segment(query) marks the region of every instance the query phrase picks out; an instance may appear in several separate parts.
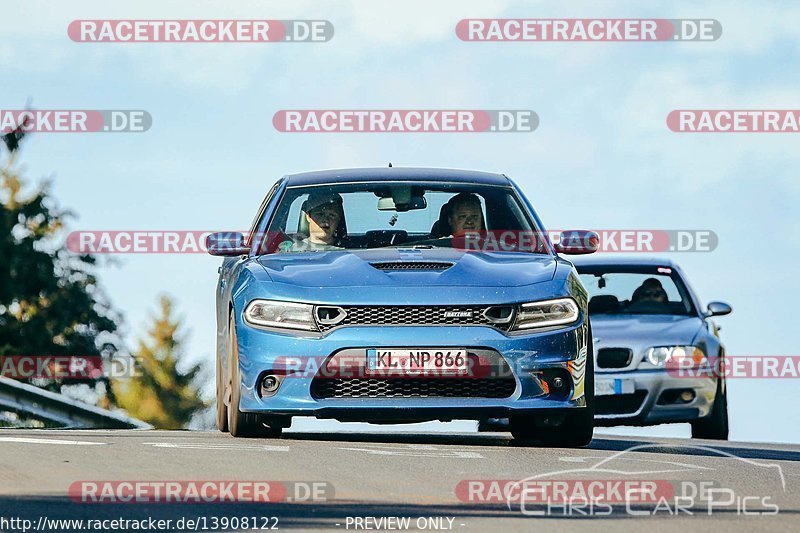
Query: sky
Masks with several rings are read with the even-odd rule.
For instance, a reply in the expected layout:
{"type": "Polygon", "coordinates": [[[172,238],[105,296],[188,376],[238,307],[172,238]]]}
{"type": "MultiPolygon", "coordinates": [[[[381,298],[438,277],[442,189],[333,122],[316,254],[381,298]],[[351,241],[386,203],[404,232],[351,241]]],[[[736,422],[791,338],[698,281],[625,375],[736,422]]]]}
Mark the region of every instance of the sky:
{"type": "MultiPolygon", "coordinates": [[[[153,117],[152,127],[145,133],[39,134],[27,138],[20,163],[31,183],[50,178],[58,204],[75,212],[69,230],[185,230],[246,229],[270,186],[281,175],[307,170],[384,165],[450,167],[504,172],[520,184],[548,228],[710,229],[720,237],[714,252],[670,254],[683,268],[702,301],[723,300],[733,305],[734,313],[717,321],[730,355],[795,355],[798,351],[793,338],[798,291],[795,281],[800,238],[797,134],[678,134],[666,128],[666,114],[675,109],[798,109],[800,4],[785,2],[575,2],[330,0],[325,2],[268,0],[139,2],[6,0],[0,21],[0,109],[20,109],[29,98],[37,109],[144,109],[153,117]],[[721,39],[711,42],[474,43],[458,40],[454,28],[461,18],[715,18],[723,27],[721,39]],[[279,133],[272,127],[272,115],[280,109],[533,109],[541,121],[535,132],[462,134],[279,133]],[[80,18],[97,19],[325,19],[332,22],[336,35],[326,43],[75,43],[66,36],[69,23],[80,18]]],[[[123,332],[130,347],[145,330],[161,293],[172,295],[185,324],[187,360],[214,361],[214,291],[220,259],[201,255],[126,255],[99,269],[103,289],[124,316],[123,332]]],[[[797,380],[738,379],[728,381],[732,440],[800,442],[800,414],[790,407],[800,400],[797,380]]],[[[685,426],[610,430],[621,434],[689,436],[685,426]]]]}

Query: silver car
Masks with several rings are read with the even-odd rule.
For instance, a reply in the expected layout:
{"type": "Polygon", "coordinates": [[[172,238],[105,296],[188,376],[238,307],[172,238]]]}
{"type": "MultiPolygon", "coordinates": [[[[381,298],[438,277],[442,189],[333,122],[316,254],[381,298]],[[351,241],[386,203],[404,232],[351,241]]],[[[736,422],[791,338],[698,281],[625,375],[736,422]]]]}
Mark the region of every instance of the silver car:
{"type": "Polygon", "coordinates": [[[595,388],[597,425],[650,425],[664,423],[691,422],[693,438],[728,440],[727,394],[724,378],[713,372],[682,372],[686,365],[710,369],[723,358],[725,351],[718,334],[719,329],[710,317],[729,314],[732,307],[720,302],[711,302],[703,309],[679,267],[670,260],[654,258],[610,258],[606,256],[593,259],[577,258],[573,261],[584,285],[590,294],[589,309],[596,366],[595,388]]]}
{"type": "MultiPolygon", "coordinates": [[[[605,256],[571,258],[590,297],[588,305],[595,361],[595,424],[599,426],[638,425],[690,422],[694,438],[728,440],[727,392],[723,372],[719,372],[725,353],[719,337],[719,328],[710,317],[729,314],[733,309],[723,302],[710,302],[704,310],[680,268],[670,260],[654,258],[621,258],[605,256]]],[[[502,419],[488,419],[479,422],[478,431],[508,431],[508,422],[502,419]]]]}

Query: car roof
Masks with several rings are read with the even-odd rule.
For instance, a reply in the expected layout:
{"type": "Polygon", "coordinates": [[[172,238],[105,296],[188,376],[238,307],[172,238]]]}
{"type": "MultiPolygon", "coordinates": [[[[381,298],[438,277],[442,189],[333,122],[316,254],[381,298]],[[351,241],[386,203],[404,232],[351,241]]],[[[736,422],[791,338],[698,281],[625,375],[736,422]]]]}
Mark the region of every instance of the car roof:
{"type": "Polygon", "coordinates": [[[642,256],[617,256],[607,253],[601,253],[596,255],[568,258],[577,268],[584,266],[660,266],[669,267],[677,269],[678,265],[670,259],[664,257],[642,256]]]}
{"type": "Polygon", "coordinates": [[[470,170],[431,168],[381,167],[379,168],[360,168],[325,170],[291,174],[285,176],[287,186],[303,186],[355,182],[384,181],[425,181],[457,183],[481,184],[499,186],[510,186],[511,182],[505,175],[501,174],[470,170]]]}

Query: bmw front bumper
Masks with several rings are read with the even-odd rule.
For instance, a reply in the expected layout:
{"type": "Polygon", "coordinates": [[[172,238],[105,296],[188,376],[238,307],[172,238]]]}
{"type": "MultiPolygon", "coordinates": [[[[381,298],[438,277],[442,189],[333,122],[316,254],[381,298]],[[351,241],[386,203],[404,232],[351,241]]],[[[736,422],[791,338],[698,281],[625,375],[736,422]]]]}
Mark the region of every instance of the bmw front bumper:
{"type": "MultiPolygon", "coordinates": [[[[712,377],[680,377],[672,375],[665,370],[636,370],[621,372],[604,372],[596,374],[596,383],[605,382],[615,388],[615,394],[596,395],[596,424],[609,426],[614,425],[650,425],[666,423],[688,422],[708,416],[713,406],[717,385],[716,379],[712,377]],[[686,401],[680,400],[680,392],[691,391],[693,399],[686,401]]],[[[602,387],[595,387],[598,392],[602,387]]]]}

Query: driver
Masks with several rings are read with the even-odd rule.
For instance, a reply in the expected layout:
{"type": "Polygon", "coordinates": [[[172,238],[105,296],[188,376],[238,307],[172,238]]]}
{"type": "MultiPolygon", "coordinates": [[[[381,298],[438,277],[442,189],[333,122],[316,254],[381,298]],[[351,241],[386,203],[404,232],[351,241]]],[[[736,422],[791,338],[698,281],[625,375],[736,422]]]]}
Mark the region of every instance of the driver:
{"type": "Polygon", "coordinates": [[[324,192],[312,192],[303,204],[301,216],[305,217],[308,227],[308,236],[299,241],[288,240],[281,243],[278,250],[286,252],[317,251],[339,250],[343,249],[341,240],[345,237],[343,223],[344,217],[342,197],[338,193],[324,192]]]}
{"type": "Polygon", "coordinates": [[[647,278],[634,292],[631,298],[631,303],[667,303],[668,297],[666,292],[658,279],[654,278],[647,278]]]}

